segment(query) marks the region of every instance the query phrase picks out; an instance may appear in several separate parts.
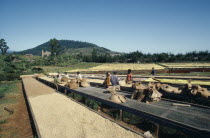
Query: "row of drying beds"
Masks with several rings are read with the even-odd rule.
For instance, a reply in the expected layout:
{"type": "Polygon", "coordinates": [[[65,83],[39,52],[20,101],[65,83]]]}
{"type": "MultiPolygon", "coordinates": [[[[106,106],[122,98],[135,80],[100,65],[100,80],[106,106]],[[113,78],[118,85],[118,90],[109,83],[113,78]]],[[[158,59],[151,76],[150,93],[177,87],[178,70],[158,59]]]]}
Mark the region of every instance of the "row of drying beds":
{"type": "MultiPolygon", "coordinates": [[[[95,100],[103,103],[117,109],[135,114],[144,118],[155,122],[161,125],[172,127],[193,135],[196,136],[210,136],[210,120],[201,117],[200,122],[201,125],[199,125],[199,122],[194,122],[195,123],[190,122],[186,122],[186,118],[182,123],[182,119],[177,120],[175,119],[168,118],[165,114],[175,114],[172,112],[176,112],[175,110],[170,112],[166,109],[162,108],[161,106],[159,107],[154,104],[150,104],[140,103],[130,99],[129,98],[127,103],[123,104],[114,103],[108,100],[107,101],[108,95],[104,94],[103,91],[107,91],[104,89],[91,87],[87,88],[81,88],[73,90],[68,88],[64,86],[58,85],[58,91],[64,93],[76,93],[81,95],[95,100]],[[155,109],[160,110],[160,115],[156,114],[152,111],[157,110],[155,109]],[[101,91],[100,93],[98,92],[96,94],[96,91],[101,91]],[[154,107],[158,107],[159,108],[154,108],[154,107]]],[[[36,78],[40,81],[44,83],[49,86],[54,87],[54,83],[45,80],[40,78],[36,78]]],[[[203,112],[205,110],[210,112],[210,108],[197,105],[192,108],[198,109],[202,108],[203,112]]],[[[196,114],[194,117],[193,115],[187,120],[193,121],[192,117],[193,118],[196,118],[196,114]]],[[[182,116],[182,112],[178,112],[178,110],[176,115],[181,116],[182,116]]],[[[169,100],[167,104],[171,104],[169,100]]],[[[199,119],[195,120],[199,121],[199,119]]],[[[165,102],[167,101],[162,101],[165,102]]],[[[201,114],[202,116],[202,111],[201,114]]]]}

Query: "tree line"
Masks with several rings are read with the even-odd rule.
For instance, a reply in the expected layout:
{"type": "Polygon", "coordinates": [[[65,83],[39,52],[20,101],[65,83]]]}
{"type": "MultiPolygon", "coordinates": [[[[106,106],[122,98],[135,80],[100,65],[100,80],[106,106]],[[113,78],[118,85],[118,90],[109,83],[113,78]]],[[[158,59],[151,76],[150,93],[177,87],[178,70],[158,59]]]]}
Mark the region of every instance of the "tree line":
{"type": "Polygon", "coordinates": [[[146,54],[139,51],[135,51],[130,53],[126,53],[117,55],[112,55],[108,53],[104,54],[97,54],[97,50],[93,49],[93,53],[92,51],[91,55],[84,55],[81,53],[77,55],[76,56],[77,59],[83,62],[90,62],[107,63],[111,62],[130,63],[147,63],[166,62],[191,62],[206,61],[210,61],[210,52],[208,51],[196,51],[188,52],[184,54],[180,53],[179,54],[165,53],[156,53],[152,54],[148,53],[146,54]]]}
{"type": "Polygon", "coordinates": [[[49,65],[51,64],[63,66],[67,66],[72,63],[82,62],[86,62],[107,63],[117,62],[122,63],[147,63],[168,62],[198,62],[202,61],[206,62],[210,61],[210,52],[208,51],[196,51],[188,52],[184,54],[180,53],[179,54],[167,53],[155,53],[153,54],[149,53],[145,54],[140,51],[136,51],[129,53],[116,54],[114,55],[109,53],[105,53],[103,54],[96,50],[98,49],[93,48],[93,51],[88,55],[84,53],[80,52],[79,54],[60,54],[59,52],[60,46],[57,39],[51,39],[50,42],[49,46],[51,50],[51,54],[52,53],[50,57],[46,57],[42,59],[40,61],[42,65],[49,65]]]}
{"type": "MultiPolygon", "coordinates": [[[[153,53],[155,54],[147,53],[143,53],[140,51],[136,51],[128,53],[113,54],[109,53],[100,53],[102,52],[95,48],[94,47],[91,53],[89,54],[83,52],[72,54],[62,54],[61,51],[61,46],[58,40],[54,38],[50,40],[48,44],[48,48],[51,52],[51,56],[37,59],[34,63],[36,65],[48,65],[63,66],[67,66],[71,64],[82,62],[86,62],[107,63],[117,62],[122,63],[147,63],[168,62],[199,62],[197,61],[209,62],[210,60],[210,53],[208,50],[204,51],[195,51],[184,53],[175,54],[171,53],[153,53]]],[[[2,55],[5,55],[8,48],[4,39],[0,39],[0,48],[2,52],[2,55]]]]}

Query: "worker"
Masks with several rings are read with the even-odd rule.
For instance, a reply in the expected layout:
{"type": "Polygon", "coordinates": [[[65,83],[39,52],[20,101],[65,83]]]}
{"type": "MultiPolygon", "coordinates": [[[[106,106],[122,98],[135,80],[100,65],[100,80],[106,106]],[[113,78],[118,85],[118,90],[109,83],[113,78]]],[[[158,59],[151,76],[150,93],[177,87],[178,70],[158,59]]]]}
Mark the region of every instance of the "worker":
{"type": "Polygon", "coordinates": [[[58,83],[58,79],[59,75],[58,74],[55,78],[54,76],[54,84],[57,84],[58,83]]]}
{"type": "Polygon", "coordinates": [[[114,71],[112,76],[111,77],[111,82],[113,86],[119,85],[119,81],[117,75],[116,77],[117,72],[115,71],[114,71]]]}
{"type": "Polygon", "coordinates": [[[111,85],[110,79],[111,81],[111,75],[109,71],[108,73],[107,71],[106,76],[104,83],[105,87],[109,88],[107,87],[111,85]]]}
{"type": "Polygon", "coordinates": [[[77,72],[77,76],[76,77],[77,79],[81,79],[82,78],[82,74],[81,76],[80,72],[77,72]]]}
{"type": "Polygon", "coordinates": [[[126,84],[128,84],[132,83],[132,78],[131,69],[128,69],[128,71],[126,79],[126,84]]]}
{"type": "Polygon", "coordinates": [[[65,72],[65,77],[68,78],[69,78],[69,76],[67,72],[65,72]]]}
{"type": "Polygon", "coordinates": [[[152,68],[151,75],[154,75],[152,76],[156,75],[156,72],[153,66],[152,68]]]}
{"type": "Polygon", "coordinates": [[[57,90],[58,90],[58,85],[61,81],[62,76],[61,75],[58,71],[58,74],[57,75],[54,79],[54,84],[57,90]]]}
{"type": "Polygon", "coordinates": [[[57,78],[59,81],[61,80],[62,76],[60,73],[58,73],[57,78]]]}

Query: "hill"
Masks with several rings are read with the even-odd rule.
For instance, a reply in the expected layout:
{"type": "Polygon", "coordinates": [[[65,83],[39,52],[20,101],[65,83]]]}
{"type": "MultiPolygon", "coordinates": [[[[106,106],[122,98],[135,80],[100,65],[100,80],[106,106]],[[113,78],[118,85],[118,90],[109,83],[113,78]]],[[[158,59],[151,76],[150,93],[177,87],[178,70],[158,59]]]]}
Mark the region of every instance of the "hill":
{"type": "MultiPolygon", "coordinates": [[[[99,53],[108,53],[112,54],[117,53],[103,47],[101,47],[91,43],[78,41],[70,40],[58,40],[59,43],[61,47],[61,54],[69,54],[67,53],[74,54],[79,54],[81,51],[84,55],[84,53],[88,55],[89,53],[90,55],[93,50],[94,47],[98,52],[99,53]]],[[[44,50],[50,51],[49,42],[50,41],[48,41],[34,48],[33,48],[18,52],[18,54],[31,54],[41,56],[41,51],[44,50]]]]}
{"type": "Polygon", "coordinates": [[[15,52],[16,51],[11,50],[7,50],[7,54],[11,54],[15,52]]]}

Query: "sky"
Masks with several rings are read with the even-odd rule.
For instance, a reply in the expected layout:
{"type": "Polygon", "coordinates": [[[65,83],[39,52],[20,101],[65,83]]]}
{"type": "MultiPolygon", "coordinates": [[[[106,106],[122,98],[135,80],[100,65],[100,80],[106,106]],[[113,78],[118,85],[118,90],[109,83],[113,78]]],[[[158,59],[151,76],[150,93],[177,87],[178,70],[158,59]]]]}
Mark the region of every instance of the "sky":
{"type": "Polygon", "coordinates": [[[132,52],[138,50],[144,53],[159,53],[163,52],[178,53],[184,53],[195,50],[198,51],[210,50],[210,0],[0,0],[0,39],[2,38],[6,40],[10,50],[19,51],[35,47],[50,40],[50,39],[55,38],[59,40],[75,40],[93,43],[99,46],[107,48],[113,51],[122,52],[132,52]]]}

